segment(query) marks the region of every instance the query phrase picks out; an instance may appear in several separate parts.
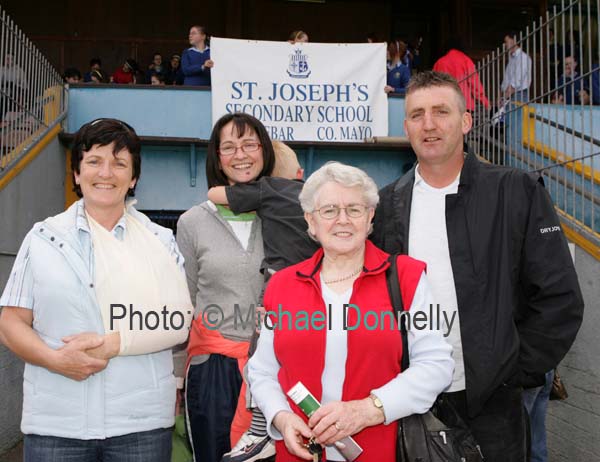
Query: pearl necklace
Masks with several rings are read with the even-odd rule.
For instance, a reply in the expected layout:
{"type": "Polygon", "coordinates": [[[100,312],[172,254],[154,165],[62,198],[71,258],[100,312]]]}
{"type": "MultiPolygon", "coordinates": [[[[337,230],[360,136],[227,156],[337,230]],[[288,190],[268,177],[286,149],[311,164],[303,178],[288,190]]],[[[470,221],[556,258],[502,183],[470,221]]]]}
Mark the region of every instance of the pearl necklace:
{"type": "Polygon", "coordinates": [[[330,281],[324,280],[325,285],[326,284],[330,284],[342,282],[350,279],[356,276],[361,273],[363,269],[362,264],[359,268],[352,273],[346,276],[337,279],[329,280],[330,281]]]}

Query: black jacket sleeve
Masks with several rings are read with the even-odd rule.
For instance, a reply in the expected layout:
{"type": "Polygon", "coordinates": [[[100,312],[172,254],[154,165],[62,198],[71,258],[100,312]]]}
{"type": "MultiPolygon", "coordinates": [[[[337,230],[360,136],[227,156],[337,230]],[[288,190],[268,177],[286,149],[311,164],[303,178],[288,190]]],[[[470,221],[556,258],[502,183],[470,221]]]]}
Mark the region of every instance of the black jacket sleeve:
{"type": "Polygon", "coordinates": [[[262,187],[260,181],[253,181],[246,183],[239,183],[225,188],[227,198],[230,209],[236,214],[254,211],[260,209],[262,187]]]}
{"type": "Polygon", "coordinates": [[[519,307],[515,317],[520,338],[520,356],[521,382],[525,387],[534,385],[534,378],[556,367],[573,343],[582,321],[583,313],[583,300],[573,262],[563,233],[551,199],[540,180],[536,181],[530,196],[530,203],[525,236],[522,251],[519,277],[521,290],[519,307]]]}

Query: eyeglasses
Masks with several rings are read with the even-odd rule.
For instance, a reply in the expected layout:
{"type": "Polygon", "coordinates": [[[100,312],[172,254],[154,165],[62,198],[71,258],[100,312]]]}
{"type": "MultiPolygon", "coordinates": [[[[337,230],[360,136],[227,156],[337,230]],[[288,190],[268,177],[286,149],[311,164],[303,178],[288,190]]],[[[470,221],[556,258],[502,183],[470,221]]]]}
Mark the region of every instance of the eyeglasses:
{"type": "Polygon", "coordinates": [[[341,210],[345,210],[346,215],[351,218],[358,218],[362,217],[365,213],[368,207],[359,204],[355,204],[347,207],[339,207],[336,205],[328,205],[324,206],[319,209],[315,209],[314,211],[319,213],[320,216],[325,219],[330,220],[337,218],[340,214],[341,210]]]}
{"type": "Polygon", "coordinates": [[[231,145],[227,145],[218,149],[219,154],[222,156],[231,156],[235,154],[239,148],[245,153],[250,153],[256,151],[263,146],[257,142],[247,142],[239,146],[231,145]]]}

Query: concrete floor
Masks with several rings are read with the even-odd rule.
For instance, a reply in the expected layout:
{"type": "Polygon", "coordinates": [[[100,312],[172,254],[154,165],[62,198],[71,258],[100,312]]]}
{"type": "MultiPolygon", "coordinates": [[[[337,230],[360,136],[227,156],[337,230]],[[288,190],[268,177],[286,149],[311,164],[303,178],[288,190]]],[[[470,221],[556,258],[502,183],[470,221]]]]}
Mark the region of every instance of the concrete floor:
{"type": "Polygon", "coordinates": [[[7,452],[1,455],[0,456],[0,462],[22,462],[22,443],[19,443],[18,445],[11,449],[7,452]]]}

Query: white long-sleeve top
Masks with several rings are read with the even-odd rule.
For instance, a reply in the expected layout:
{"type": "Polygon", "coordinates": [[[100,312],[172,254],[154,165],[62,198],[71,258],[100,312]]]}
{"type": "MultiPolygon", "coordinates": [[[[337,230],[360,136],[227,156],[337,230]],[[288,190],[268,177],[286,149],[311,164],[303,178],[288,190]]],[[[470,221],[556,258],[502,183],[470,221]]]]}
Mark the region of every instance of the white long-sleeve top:
{"type": "MultiPolygon", "coordinates": [[[[452,358],[452,348],[446,341],[443,333],[448,331],[440,320],[440,330],[430,329],[417,330],[408,328],[409,368],[381,387],[371,391],[383,404],[386,424],[415,413],[424,413],[430,408],[438,395],[451,383],[455,363],[452,358]]],[[[248,364],[248,378],[252,394],[258,406],[266,417],[268,434],[274,439],[282,439],[282,435],[273,425],[273,418],[281,411],[292,411],[277,378],[280,366],[275,354],[273,345],[274,331],[263,328],[258,342],[257,349],[248,364]]],[[[321,377],[323,388],[322,404],[341,399],[343,385],[345,378],[345,365],[347,354],[347,332],[341,328],[342,306],[349,301],[352,291],[339,295],[329,290],[321,280],[325,305],[332,303],[332,330],[326,330],[326,348],[324,369],[321,377]]],[[[428,311],[433,298],[424,273],[416,289],[410,310],[411,320],[417,311],[428,311]]],[[[437,325],[437,317],[431,320],[432,327],[437,325]]],[[[329,451],[326,457],[330,458],[334,454],[329,451]]]]}
{"type": "Polygon", "coordinates": [[[514,52],[510,53],[508,63],[506,67],[501,87],[503,93],[510,86],[514,88],[517,91],[527,90],[531,84],[532,70],[532,63],[531,59],[521,48],[517,48],[514,52]]]}

